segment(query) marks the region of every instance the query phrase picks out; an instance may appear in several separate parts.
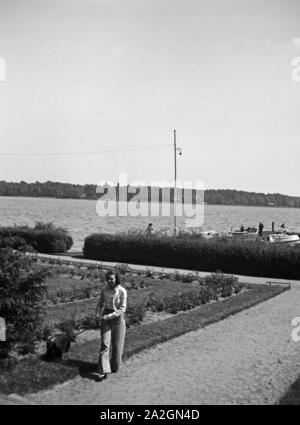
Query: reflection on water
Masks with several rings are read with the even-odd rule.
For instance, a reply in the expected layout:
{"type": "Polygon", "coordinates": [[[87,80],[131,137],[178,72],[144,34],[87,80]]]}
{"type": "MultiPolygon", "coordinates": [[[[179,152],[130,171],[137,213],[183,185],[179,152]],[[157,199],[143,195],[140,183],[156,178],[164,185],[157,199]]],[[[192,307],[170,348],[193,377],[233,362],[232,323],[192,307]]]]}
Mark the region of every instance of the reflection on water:
{"type": "MultiPolygon", "coordinates": [[[[92,233],[99,232],[105,232],[114,233],[127,230],[146,229],[148,223],[152,222],[155,230],[166,228],[173,229],[173,206],[170,207],[171,217],[159,217],[155,216],[145,217],[100,217],[96,210],[97,200],[80,200],[41,198],[9,197],[0,197],[0,226],[26,224],[33,226],[36,221],[52,222],[56,225],[64,227],[68,229],[74,240],[73,250],[81,249],[85,237],[92,233]]],[[[273,221],[277,229],[283,222],[288,229],[300,229],[300,209],[290,208],[256,207],[204,205],[204,213],[203,230],[227,231],[238,228],[242,225],[246,227],[251,226],[257,227],[261,219],[265,226],[265,230],[270,229],[273,221]]],[[[177,226],[185,226],[185,217],[177,217],[177,226]]]]}

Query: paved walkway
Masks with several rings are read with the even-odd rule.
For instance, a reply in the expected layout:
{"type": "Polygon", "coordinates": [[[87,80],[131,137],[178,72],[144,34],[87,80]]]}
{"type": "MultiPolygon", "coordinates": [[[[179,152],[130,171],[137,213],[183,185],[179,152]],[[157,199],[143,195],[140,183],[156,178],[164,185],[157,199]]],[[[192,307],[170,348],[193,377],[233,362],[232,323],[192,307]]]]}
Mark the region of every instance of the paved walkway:
{"type": "Polygon", "coordinates": [[[109,376],[107,380],[98,383],[88,378],[78,377],[71,381],[50,390],[31,395],[30,400],[47,404],[95,404],[99,405],[116,404],[245,404],[272,404],[276,403],[300,373],[300,343],[293,342],[291,335],[292,327],[291,322],[293,318],[300,316],[300,285],[292,283],[291,290],[258,305],[205,328],[181,336],[134,356],[125,362],[120,373],[109,376]]]}

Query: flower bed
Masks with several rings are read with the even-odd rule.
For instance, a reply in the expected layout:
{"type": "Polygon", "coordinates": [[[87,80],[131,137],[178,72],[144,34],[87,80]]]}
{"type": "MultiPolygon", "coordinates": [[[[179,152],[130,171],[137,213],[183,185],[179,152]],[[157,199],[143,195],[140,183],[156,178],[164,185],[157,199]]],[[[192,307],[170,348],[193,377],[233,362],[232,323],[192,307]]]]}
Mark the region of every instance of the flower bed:
{"type": "MultiPolygon", "coordinates": [[[[217,273],[197,280],[193,275],[193,282],[183,282],[166,279],[164,275],[162,280],[144,276],[137,276],[133,279],[130,273],[123,278],[123,284],[128,290],[128,305],[126,313],[126,318],[127,326],[140,323],[148,310],[157,311],[164,311],[175,314],[179,311],[185,311],[199,305],[204,304],[212,300],[216,300],[221,297],[224,298],[238,293],[242,290],[242,286],[234,276],[225,276],[221,273],[217,273]]],[[[93,329],[100,326],[95,316],[96,298],[77,302],[58,305],[54,307],[48,308],[44,322],[47,331],[42,331],[44,336],[56,327],[62,327],[65,323],[77,329],[82,328],[93,329]]],[[[181,276],[183,280],[186,280],[185,276],[181,276]]]]}

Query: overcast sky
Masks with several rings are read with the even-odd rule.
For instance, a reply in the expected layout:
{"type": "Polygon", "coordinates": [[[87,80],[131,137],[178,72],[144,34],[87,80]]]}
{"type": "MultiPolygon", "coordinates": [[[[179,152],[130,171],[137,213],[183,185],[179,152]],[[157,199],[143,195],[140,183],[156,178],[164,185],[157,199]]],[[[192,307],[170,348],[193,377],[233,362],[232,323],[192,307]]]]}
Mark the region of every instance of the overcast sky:
{"type": "MultiPolygon", "coordinates": [[[[203,180],[205,188],[231,188],[261,192],[278,192],[300,196],[299,182],[300,136],[300,82],[292,81],[292,59],[300,55],[300,0],[4,0],[0,0],[0,55],[6,62],[6,82],[0,83],[0,153],[27,153],[87,152],[159,146],[173,143],[173,129],[177,129],[177,142],[184,152],[178,159],[178,180],[203,180]]],[[[173,176],[173,150],[170,146],[157,149],[118,152],[79,156],[0,156],[0,180],[33,182],[49,180],[78,183],[96,183],[104,179],[116,181],[120,172],[127,172],[129,180],[171,180],[173,176]]]]}

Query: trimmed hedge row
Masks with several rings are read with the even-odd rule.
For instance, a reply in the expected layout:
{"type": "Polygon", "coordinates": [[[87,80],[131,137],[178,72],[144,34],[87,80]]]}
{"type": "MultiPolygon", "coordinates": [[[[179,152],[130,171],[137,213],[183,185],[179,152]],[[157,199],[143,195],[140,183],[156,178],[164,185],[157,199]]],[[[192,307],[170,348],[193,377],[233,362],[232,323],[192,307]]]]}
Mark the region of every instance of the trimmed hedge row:
{"type": "Polygon", "coordinates": [[[73,243],[72,238],[65,229],[57,228],[30,228],[26,226],[22,227],[14,226],[12,227],[0,227],[0,240],[8,246],[14,249],[19,249],[23,242],[39,252],[44,253],[51,253],[66,252],[72,247],[73,243]]]}
{"type": "Polygon", "coordinates": [[[214,272],[218,270],[227,273],[289,279],[300,279],[300,249],[295,247],[288,247],[280,245],[273,245],[260,241],[248,241],[224,240],[213,239],[209,240],[160,236],[147,237],[142,235],[92,234],[85,239],[83,252],[86,258],[103,261],[112,261],[166,267],[180,268],[214,272]]]}

